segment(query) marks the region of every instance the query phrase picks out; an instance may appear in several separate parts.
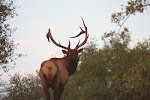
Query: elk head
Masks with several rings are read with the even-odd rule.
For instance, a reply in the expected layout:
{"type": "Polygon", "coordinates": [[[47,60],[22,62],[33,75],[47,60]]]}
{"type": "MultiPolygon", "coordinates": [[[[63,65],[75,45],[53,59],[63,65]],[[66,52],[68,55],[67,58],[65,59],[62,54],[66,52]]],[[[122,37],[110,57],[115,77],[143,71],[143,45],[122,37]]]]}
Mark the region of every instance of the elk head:
{"type": "Polygon", "coordinates": [[[66,50],[62,50],[63,53],[66,54],[68,55],[66,56],[71,56],[74,61],[78,61],[78,53],[82,52],[84,50],[82,49],[78,49],[81,47],[86,43],[89,36],[87,32],[87,28],[82,17],[80,18],[82,19],[84,26],[85,30],[83,30],[80,26],[81,32],[79,34],[73,37],[70,38],[75,38],[79,36],[84,33],[85,33],[85,39],[81,44],[79,39],[79,41],[75,48],[73,49],[70,48],[70,44],[71,45],[69,40],[69,44],[68,47],[63,46],[59,43],[56,42],[53,38],[51,32],[49,27],[49,30],[46,36],[47,36],[48,41],[50,42],[49,37],[53,43],[57,46],[62,48],[66,50]]]}

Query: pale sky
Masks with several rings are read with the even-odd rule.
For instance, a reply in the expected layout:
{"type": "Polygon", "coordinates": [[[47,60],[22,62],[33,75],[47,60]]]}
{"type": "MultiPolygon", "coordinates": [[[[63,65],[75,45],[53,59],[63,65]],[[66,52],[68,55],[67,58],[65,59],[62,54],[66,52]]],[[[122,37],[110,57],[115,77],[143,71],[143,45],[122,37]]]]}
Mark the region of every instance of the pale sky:
{"type": "MultiPolygon", "coordinates": [[[[15,42],[20,43],[15,53],[21,53],[28,56],[20,58],[16,61],[17,64],[15,68],[10,70],[10,71],[1,77],[5,79],[6,75],[17,73],[15,72],[26,73],[35,73],[36,69],[40,69],[40,65],[43,61],[48,59],[52,57],[62,57],[63,55],[61,51],[62,49],[56,46],[51,42],[47,42],[46,34],[50,27],[53,37],[56,41],[61,43],[62,45],[67,46],[68,44],[68,40],[71,40],[71,46],[73,49],[78,42],[80,38],[81,42],[84,38],[84,35],[76,39],[70,39],[69,36],[74,36],[80,32],[79,26],[84,27],[80,16],[82,16],[88,29],[88,33],[91,39],[94,37],[99,40],[98,43],[102,46],[101,36],[106,32],[116,29],[116,25],[111,23],[111,14],[115,12],[120,11],[121,7],[121,4],[125,4],[128,0],[16,0],[15,4],[19,7],[17,10],[18,16],[11,20],[11,27],[17,27],[16,31],[13,35],[15,42]]],[[[131,32],[131,38],[134,44],[138,40],[146,38],[150,36],[150,7],[147,8],[149,9],[145,11],[144,14],[136,14],[136,16],[132,16],[127,20],[126,24],[131,32]]]]}

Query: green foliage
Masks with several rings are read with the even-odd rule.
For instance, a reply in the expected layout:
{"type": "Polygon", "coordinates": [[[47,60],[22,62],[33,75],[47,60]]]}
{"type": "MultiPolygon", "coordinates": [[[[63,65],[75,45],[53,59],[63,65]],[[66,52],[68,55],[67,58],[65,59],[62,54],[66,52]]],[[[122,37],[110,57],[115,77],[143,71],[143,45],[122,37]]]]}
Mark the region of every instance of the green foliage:
{"type": "Polygon", "coordinates": [[[0,100],[4,97],[5,89],[4,90],[5,86],[6,82],[4,82],[3,79],[2,81],[0,77],[0,100]]]}
{"type": "Polygon", "coordinates": [[[111,17],[111,21],[114,23],[115,23],[120,27],[119,32],[121,28],[129,17],[131,16],[129,15],[135,15],[137,13],[143,13],[145,9],[149,6],[150,6],[150,1],[148,0],[132,0],[128,1],[126,6],[122,5],[121,11],[122,10],[121,12],[113,13],[111,17]]]}
{"type": "Polygon", "coordinates": [[[10,80],[8,85],[5,86],[5,93],[8,93],[4,96],[6,97],[2,99],[7,100],[45,100],[45,93],[44,95],[42,87],[40,81],[40,80],[38,76],[38,75],[29,74],[25,75],[24,76],[19,74],[20,73],[17,73],[13,76],[11,76],[10,80]]]}
{"type": "Polygon", "coordinates": [[[0,0],[0,67],[1,65],[0,70],[2,69],[6,72],[8,71],[8,67],[5,66],[5,64],[8,64],[10,62],[14,62],[14,57],[13,59],[14,55],[13,56],[14,52],[15,47],[16,49],[16,44],[14,44],[14,42],[12,38],[12,34],[15,30],[16,29],[12,29],[11,30],[10,25],[8,22],[9,19],[14,18],[15,15],[18,15],[14,12],[16,11],[16,6],[12,5],[14,4],[14,1],[12,0],[0,0]]]}
{"type": "MultiPolygon", "coordinates": [[[[131,49],[128,45],[129,45],[129,41],[126,41],[122,42],[125,37],[127,40],[131,40],[127,38],[131,37],[129,35],[125,35],[122,39],[118,37],[113,38],[113,43],[108,41],[102,49],[97,49],[94,45],[93,47],[93,43],[88,46],[84,51],[81,56],[81,62],[77,72],[72,76],[70,80],[72,84],[68,84],[66,88],[67,91],[72,91],[75,93],[71,95],[76,95],[76,99],[74,98],[71,100],[99,100],[100,98],[103,100],[146,100],[146,99],[150,93],[150,83],[150,79],[149,75],[150,71],[149,65],[150,67],[150,59],[148,59],[150,56],[150,41],[146,39],[143,43],[138,43],[137,46],[136,46],[131,49]],[[71,90],[68,90],[68,86],[72,86],[71,90]]],[[[66,100],[70,100],[71,98],[69,99],[63,99],[66,100]]]]}

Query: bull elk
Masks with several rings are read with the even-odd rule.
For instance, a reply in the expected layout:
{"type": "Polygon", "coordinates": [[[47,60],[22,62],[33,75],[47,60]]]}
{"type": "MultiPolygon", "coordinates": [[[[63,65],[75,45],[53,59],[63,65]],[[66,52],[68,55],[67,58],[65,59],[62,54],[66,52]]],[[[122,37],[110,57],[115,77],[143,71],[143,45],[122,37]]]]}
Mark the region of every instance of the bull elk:
{"type": "Polygon", "coordinates": [[[50,100],[49,88],[53,88],[54,100],[60,100],[61,95],[64,89],[64,87],[67,83],[69,76],[70,76],[76,72],[77,65],[79,60],[78,53],[82,52],[84,50],[82,49],[78,49],[81,47],[87,42],[88,36],[87,32],[87,28],[82,17],[81,16],[84,26],[85,30],[83,30],[80,26],[81,32],[76,36],[71,38],[79,37],[77,36],[79,36],[84,33],[85,33],[85,39],[80,45],[80,40],[74,49],[71,49],[70,46],[70,40],[68,47],[62,46],[59,42],[59,44],[54,40],[51,34],[50,28],[47,34],[48,42],[50,37],[51,40],[55,45],[64,49],[66,49],[67,50],[62,50],[63,53],[68,55],[62,58],[51,58],[50,60],[44,61],[41,65],[40,71],[39,74],[43,88],[44,91],[47,97],[47,100],[50,100]]]}

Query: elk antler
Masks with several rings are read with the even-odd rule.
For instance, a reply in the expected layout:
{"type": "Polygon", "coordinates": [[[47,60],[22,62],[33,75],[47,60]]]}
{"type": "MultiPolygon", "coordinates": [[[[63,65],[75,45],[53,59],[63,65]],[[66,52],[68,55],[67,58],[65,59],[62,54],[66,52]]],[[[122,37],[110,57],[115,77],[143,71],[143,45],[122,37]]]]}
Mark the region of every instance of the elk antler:
{"type": "Polygon", "coordinates": [[[83,30],[80,26],[81,32],[79,34],[73,37],[70,38],[75,38],[79,36],[84,33],[85,33],[85,40],[80,44],[79,45],[80,41],[78,43],[75,48],[76,50],[80,47],[84,45],[86,43],[89,36],[87,33],[87,28],[82,17],[80,18],[82,19],[84,26],[85,30],[83,30]]]}
{"type": "Polygon", "coordinates": [[[69,43],[68,47],[63,46],[59,43],[58,45],[57,41],[56,43],[51,34],[50,27],[49,30],[46,36],[47,36],[48,41],[49,41],[49,37],[53,43],[59,47],[69,50],[70,50],[70,40],[69,43]]]}

